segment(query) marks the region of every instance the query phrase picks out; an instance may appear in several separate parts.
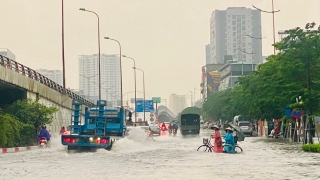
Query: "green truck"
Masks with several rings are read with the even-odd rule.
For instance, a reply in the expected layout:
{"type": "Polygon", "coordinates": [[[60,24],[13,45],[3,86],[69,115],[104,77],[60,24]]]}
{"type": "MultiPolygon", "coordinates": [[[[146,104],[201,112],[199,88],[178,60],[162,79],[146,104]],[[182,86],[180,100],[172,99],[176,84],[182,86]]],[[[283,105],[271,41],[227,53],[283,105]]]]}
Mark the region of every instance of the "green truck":
{"type": "Polygon", "coordinates": [[[183,136],[186,135],[199,135],[200,131],[200,115],[198,114],[182,114],[181,117],[181,122],[180,131],[183,136]]]}

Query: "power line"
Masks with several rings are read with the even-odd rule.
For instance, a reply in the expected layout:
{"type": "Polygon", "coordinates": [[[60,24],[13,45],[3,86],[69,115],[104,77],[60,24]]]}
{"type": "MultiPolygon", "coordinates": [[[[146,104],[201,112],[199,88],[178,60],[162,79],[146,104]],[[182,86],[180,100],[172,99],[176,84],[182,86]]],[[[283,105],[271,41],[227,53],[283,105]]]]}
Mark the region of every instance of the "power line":
{"type": "MultiPolygon", "coordinates": [[[[272,0],[272,11],[266,11],[256,7],[253,5],[252,4],[253,8],[254,8],[262,12],[267,13],[272,13],[273,19],[273,35],[274,45],[275,43],[275,24],[274,15],[276,12],[280,12],[280,10],[275,11],[274,8],[274,0],[272,0]]],[[[275,53],[275,45],[274,47],[274,55],[275,53]]]]}

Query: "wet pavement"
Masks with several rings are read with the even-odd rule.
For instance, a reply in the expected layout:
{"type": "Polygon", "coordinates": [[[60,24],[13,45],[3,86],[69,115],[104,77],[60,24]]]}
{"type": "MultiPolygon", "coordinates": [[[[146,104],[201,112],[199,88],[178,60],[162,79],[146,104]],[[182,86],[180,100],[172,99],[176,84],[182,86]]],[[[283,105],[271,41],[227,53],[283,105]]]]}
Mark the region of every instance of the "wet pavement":
{"type": "Polygon", "coordinates": [[[202,138],[210,136],[211,130],[202,130],[200,137],[191,137],[183,138],[179,135],[175,137],[154,137],[153,140],[145,137],[145,133],[141,130],[131,131],[130,136],[121,140],[117,141],[112,150],[108,151],[102,149],[95,152],[80,152],[67,153],[66,148],[60,144],[58,138],[54,139],[52,148],[16,153],[0,154],[0,180],[5,179],[66,179],[70,180],[105,179],[158,179],[162,180],[179,179],[189,180],[200,179],[252,179],[256,180],[281,179],[301,179],[305,180],[312,179],[320,179],[320,154],[305,153],[300,150],[301,144],[291,144],[280,142],[266,142],[262,138],[254,137],[246,137],[245,142],[238,142],[245,152],[241,154],[222,154],[198,152],[196,150],[202,143],[202,138]]]}

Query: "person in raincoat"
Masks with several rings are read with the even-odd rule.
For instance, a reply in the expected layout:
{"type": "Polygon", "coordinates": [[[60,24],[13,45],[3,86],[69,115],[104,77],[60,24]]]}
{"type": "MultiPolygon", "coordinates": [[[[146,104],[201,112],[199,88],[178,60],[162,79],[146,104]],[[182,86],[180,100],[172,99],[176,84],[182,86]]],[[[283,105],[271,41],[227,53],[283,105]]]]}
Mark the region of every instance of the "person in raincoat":
{"type": "Polygon", "coordinates": [[[233,134],[235,145],[237,144],[238,138],[236,129],[233,128],[233,134]]]}
{"type": "Polygon", "coordinates": [[[224,152],[229,153],[234,153],[235,145],[233,134],[233,130],[229,127],[225,129],[226,133],[223,137],[225,140],[224,152]]]}
{"type": "Polygon", "coordinates": [[[213,133],[212,137],[214,140],[214,146],[213,151],[216,153],[222,153],[223,151],[222,139],[221,135],[219,131],[219,127],[215,125],[211,127],[214,131],[214,135],[213,133]]]}
{"type": "Polygon", "coordinates": [[[51,137],[50,133],[47,131],[46,126],[43,126],[39,134],[38,135],[38,140],[39,142],[40,138],[45,137],[49,143],[51,137]]]}
{"type": "Polygon", "coordinates": [[[162,123],[161,128],[163,131],[167,130],[167,128],[165,124],[166,123],[162,123]]]}
{"type": "Polygon", "coordinates": [[[65,128],[66,127],[62,127],[60,131],[60,135],[64,134],[68,133],[67,132],[65,128]]]}

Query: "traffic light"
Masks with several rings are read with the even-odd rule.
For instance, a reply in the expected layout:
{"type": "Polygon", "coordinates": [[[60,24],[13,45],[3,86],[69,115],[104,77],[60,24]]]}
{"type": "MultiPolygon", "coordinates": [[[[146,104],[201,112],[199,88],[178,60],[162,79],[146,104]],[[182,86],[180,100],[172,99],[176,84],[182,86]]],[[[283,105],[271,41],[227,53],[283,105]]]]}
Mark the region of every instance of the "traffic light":
{"type": "Polygon", "coordinates": [[[132,121],[132,112],[129,112],[128,116],[129,114],[129,121],[132,121]]]}

